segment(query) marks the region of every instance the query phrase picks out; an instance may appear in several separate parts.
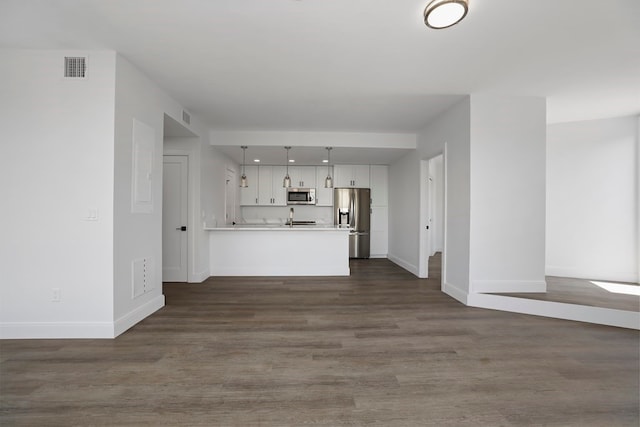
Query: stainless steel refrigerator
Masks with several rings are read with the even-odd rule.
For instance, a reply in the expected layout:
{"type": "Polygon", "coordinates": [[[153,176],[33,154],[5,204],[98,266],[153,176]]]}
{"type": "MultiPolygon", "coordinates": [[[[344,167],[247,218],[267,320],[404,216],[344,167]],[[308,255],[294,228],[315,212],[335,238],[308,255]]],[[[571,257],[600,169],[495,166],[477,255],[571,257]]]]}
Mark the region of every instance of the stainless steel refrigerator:
{"type": "Polygon", "coordinates": [[[366,188],[334,188],[334,225],[350,227],[349,242],[349,258],[369,258],[370,254],[370,189],[366,188]]]}

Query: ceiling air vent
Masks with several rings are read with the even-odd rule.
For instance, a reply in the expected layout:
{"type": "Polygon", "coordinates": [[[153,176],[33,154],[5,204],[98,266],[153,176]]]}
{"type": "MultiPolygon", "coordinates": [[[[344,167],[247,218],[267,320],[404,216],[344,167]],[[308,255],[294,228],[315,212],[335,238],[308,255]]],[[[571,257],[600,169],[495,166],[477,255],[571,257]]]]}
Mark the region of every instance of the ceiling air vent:
{"type": "Polygon", "coordinates": [[[86,57],[65,57],[64,70],[64,78],[86,78],[86,57]]]}
{"type": "Polygon", "coordinates": [[[186,124],[190,124],[190,114],[183,110],[182,113],[182,119],[186,124]]]}

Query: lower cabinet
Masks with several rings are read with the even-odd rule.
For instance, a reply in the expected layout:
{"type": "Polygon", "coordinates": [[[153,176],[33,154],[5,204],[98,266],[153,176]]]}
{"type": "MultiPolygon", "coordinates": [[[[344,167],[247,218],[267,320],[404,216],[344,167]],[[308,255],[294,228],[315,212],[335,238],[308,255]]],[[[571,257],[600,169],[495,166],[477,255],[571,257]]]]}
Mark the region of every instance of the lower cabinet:
{"type": "Polygon", "coordinates": [[[387,257],[388,251],[388,209],[387,205],[382,207],[371,207],[370,232],[370,258],[383,258],[387,257]]]}

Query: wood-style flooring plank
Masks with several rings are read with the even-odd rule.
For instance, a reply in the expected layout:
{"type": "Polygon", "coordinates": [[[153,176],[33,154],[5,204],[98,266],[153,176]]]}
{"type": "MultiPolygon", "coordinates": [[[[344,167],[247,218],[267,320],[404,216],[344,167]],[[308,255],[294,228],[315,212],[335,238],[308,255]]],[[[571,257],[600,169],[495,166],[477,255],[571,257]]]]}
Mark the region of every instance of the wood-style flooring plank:
{"type": "Polygon", "coordinates": [[[638,426],[640,419],[640,335],[638,331],[466,307],[439,291],[438,265],[431,270],[432,279],[419,279],[386,260],[352,260],[350,277],[216,277],[199,284],[165,283],[166,306],[114,340],[8,340],[0,342],[0,426],[160,426],[301,426],[305,425],[354,426],[638,426]]]}

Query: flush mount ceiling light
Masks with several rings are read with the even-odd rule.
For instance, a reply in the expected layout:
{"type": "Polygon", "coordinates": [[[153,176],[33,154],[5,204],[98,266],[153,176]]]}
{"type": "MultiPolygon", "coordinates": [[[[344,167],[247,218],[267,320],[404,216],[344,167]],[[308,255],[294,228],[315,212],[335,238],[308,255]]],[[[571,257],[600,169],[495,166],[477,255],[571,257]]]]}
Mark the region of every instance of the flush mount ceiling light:
{"type": "Polygon", "coordinates": [[[468,11],[468,0],[432,0],[427,6],[424,11],[424,22],[429,28],[440,29],[447,28],[456,24],[462,20],[466,15],[468,11]]]}
{"type": "Polygon", "coordinates": [[[241,146],[243,153],[242,173],[241,179],[240,182],[240,187],[244,188],[248,187],[248,181],[245,172],[245,157],[247,146],[241,146]]]}
{"type": "Polygon", "coordinates": [[[286,170],[286,174],[283,181],[283,187],[287,188],[291,187],[291,179],[288,172],[289,158],[289,150],[292,148],[289,146],[285,146],[284,148],[285,148],[287,153],[286,170]]]}

